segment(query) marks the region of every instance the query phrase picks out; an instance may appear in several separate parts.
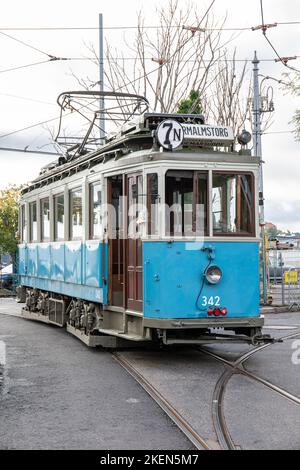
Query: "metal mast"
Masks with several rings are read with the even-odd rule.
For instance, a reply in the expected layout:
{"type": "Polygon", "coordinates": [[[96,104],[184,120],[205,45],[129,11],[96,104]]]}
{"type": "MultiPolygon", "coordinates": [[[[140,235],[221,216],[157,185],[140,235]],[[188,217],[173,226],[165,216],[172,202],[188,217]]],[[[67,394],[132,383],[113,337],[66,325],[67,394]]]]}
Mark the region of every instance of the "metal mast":
{"type": "MultiPolygon", "coordinates": [[[[103,15],[99,13],[99,78],[100,92],[104,92],[104,48],[103,25],[103,15]]],[[[100,97],[99,102],[100,112],[99,116],[100,138],[100,144],[104,144],[105,134],[105,112],[104,114],[105,104],[104,97],[100,97]]]]}
{"type": "Polygon", "coordinates": [[[254,67],[253,68],[253,145],[253,155],[259,157],[260,161],[259,174],[259,222],[261,230],[262,244],[262,272],[263,294],[263,302],[267,304],[266,268],[265,247],[265,233],[264,208],[263,185],[263,169],[261,137],[261,116],[262,112],[261,105],[261,100],[259,84],[259,69],[258,67],[259,61],[255,50],[253,62],[254,67]]]}
{"type": "Polygon", "coordinates": [[[253,144],[254,156],[258,156],[260,159],[260,165],[259,188],[259,209],[260,223],[264,223],[264,210],[263,187],[262,149],[261,140],[261,116],[262,112],[261,105],[261,101],[259,85],[259,79],[258,75],[259,69],[258,67],[259,61],[255,50],[254,59],[252,62],[254,64],[253,73],[253,144]]]}

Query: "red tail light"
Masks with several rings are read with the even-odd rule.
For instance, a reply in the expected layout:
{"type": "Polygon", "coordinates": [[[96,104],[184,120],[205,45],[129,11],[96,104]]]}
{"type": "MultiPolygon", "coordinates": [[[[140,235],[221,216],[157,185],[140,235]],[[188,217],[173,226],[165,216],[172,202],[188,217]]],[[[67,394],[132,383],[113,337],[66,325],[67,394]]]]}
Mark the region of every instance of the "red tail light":
{"type": "Polygon", "coordinates": [[[228,314],[227,308],[218,308],[212,309],[214,308],[210,308],[207,310],[207,314],[210,316],[214,315],[214,316],[218,317],[222,315],[225,316],[228,314]]]}

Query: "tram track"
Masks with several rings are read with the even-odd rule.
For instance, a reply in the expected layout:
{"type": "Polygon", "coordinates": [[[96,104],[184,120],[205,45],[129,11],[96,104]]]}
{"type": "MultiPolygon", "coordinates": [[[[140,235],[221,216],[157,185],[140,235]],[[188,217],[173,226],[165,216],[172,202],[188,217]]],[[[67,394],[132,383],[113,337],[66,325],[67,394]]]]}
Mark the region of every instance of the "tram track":
{"type": "Polygon", "coordinates": [[[215,359],[227,367],[220,377],[216,385],[213,393],[212,408],[212,415],[215,431],[219,442],[223,450],[238,450],[230,434],[226,421],[224,411],[224,402],[226,387],[230,379],[236,374],[244,375],[245,376],[260,383],[269,389],[277,393],[295,404],[300,405],[300,398],[294,395],[263,378],[244,369],[243,364],[251,357],[261,351],[275,344],[299,337],[300,336],[300,332],[290,334],[280,338],[274,343],[269,343],[262,345],[256,347],[241,356],[233,362],[226,359],[204,348],[197,348],[198,351],[215,359]]]}
{"type": "Polygon", "coordinates": [[[159,392],[157,388],[146,379],[131,363],[118,352],[113,352],[112,355],[115,360],[134,378],[151,397],[162,409],[195,446],[197,450],[212,450],[212,448],[186,420],[163,395],[159,392]]]}
{"type": "MultiPolygon", "coordinates": [[[[247,377],[261,384],[297,405],[300,405],[300,398],[292,394],[280,387],[257,375],[245,370],[244,363],[254,355],[267,348],[275,344],[300,337],[300,332],[298,327],[297,332],[278,338],[276,342],[264,344],[253,348],[236,359],[232,361],[225,358],[204,347],[195,347],[194,349],[203,354],[213,358],[225,366],[225,370],[220,376],[214,388],[212,400],[212,419],[218,442],[209,439],[204,439],[191,425],[182,415],[152,383],[144,377],[130,361],[119,352],[115,351],[111,352],[112,356],[120,366],[128,372],[160,407],[198,450],[213,450],[217,449],[230,450],[236,450],[238,449],[231,436],[226,421],[224,411],[224,402],[227,384],[236,373],[247,377]]],[[[0,385],[2,385],[2,395],[3,393],[3,384],[5,377],[0,377],[0,385]]],[[[16,316],[20,316],[8,313],[5,315],[16,316]]]]}
{"type": "MultiPolygon", "coordinates": [[[[212,401],[212,418],[218,442],[221,449],[226,450],[237,450],[237,447],[232,438],[228,429],[224,412],[224,402],[226,387],[233,375],[238,374],[245,376],[260,383],[281,396],[289,400],[295,404],[300,405],[300,398],[292,394],[280,387],[244,369],[243,364],[251,357],[261,351],[275,344],[299,337],[300,333],[299,331],[279,338],[275,343],[267,343],[256,347],[241,356],[234,361],[229,360],[204,348],[194,348],[198,351],[213,358],[224,365],[227,368],[219,378],[214,389],[212,401]]],[[[114,358],[144,389],[173,421],[195,446],[199,450],[212,450],[211,445],[204,439],[199,434],[164,396],[136,369],[132,363],[119,352],[112,352],[114,358]]]]}

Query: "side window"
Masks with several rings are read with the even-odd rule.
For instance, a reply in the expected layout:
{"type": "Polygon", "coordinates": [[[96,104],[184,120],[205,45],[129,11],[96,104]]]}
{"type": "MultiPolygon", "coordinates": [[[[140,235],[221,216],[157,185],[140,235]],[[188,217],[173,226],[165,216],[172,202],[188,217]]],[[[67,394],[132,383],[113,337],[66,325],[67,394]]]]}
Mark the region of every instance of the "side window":
{"type": "Polygon", "coordinates": [[[37,206],[36,202],[33,202],[29,204],[29,209],[30,227],[30,242],[37,242],[37,206]]]}
{"type": "Polygon", "coordinates": [[[90,186],[90,239],[97,239],[101,238],[102,234],[102,229],[101,206],[101,183],[91,183],[90,186]]]}
{"type": "Polygon", "coordinates": [[[64,240],[64,220],[65,216],[64,205],[64,195],[62,194],[54,197],[54,237],[55,241],[60,241],[64,240]]]}
{"type": "Polygon", "coordinates": [[[195,195],[196,199],[195,204],[194,225],[193,229],[196,231],[197,235],[203,236],[208,234],[208,178],[207,173],[199,172],[195,172],[195,195]]]}
{"type": "Polygon", "coordinates": [[[40,201],[41,218],[41,237],[42,241],[49,241],[50,239],[50,211],[49,198],[45,198],[40,201]]]}
{"type": "Polygon", "coordinates": [[[158,205],[159,201],[158,186],[158,177],[157,173],[147,174],[147,202],[148,224],[148,235],[158,235],[158,205]]]}
{"type": "Polygon", "coordinates": [[[21,241],[24,243],[28,242],[27,241],[27,225],[25,208],[25,204],[24,203],[21,207],[21,228],[20,226],[21,232],[21,241]]]}
{"type": "Polygon", "coordinates": [[[71,191],[70,192],[70,240],[78,240],[82,238],[83,232],[83,221],[82,198],[82,189],[76,189],[71,191]]]}

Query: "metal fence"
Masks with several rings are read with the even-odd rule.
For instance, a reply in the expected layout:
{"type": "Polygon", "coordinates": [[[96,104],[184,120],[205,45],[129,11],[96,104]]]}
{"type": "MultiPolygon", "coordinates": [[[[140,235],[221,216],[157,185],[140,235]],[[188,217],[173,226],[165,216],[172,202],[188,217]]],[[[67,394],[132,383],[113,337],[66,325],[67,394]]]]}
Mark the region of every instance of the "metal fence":
{"type": "Polygon", "coordinates": [[[300,250],[278,250],[272,249],[267,251],[267,287],[268,303],[271,305],[284,305],[290,308],[297,307],[300,309],[300,250]]]}

